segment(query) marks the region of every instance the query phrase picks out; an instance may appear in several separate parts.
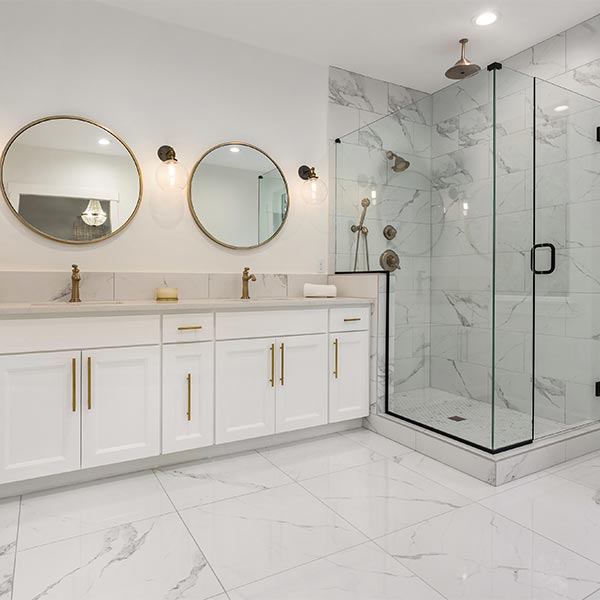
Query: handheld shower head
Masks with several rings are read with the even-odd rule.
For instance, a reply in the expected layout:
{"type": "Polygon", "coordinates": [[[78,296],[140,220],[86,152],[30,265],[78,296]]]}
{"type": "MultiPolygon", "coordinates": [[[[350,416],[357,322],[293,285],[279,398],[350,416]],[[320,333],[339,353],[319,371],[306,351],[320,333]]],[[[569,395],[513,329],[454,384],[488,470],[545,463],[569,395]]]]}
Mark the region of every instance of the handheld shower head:
{"type": "Polygon", "coordinates": [[[363,198],[361,201],[361,207],[366,208],[368,208],[369,207],[371,202],[370,201],[368,198],[363,198]]]}
{"type": "Polygon", "coordinates": [[[404,171],[408,169],[410,165],[410,162],[391,151],[387,151],[386,154],[387,159],[394,162],[391,168],[395,172],[399,173],[404,171]]]}

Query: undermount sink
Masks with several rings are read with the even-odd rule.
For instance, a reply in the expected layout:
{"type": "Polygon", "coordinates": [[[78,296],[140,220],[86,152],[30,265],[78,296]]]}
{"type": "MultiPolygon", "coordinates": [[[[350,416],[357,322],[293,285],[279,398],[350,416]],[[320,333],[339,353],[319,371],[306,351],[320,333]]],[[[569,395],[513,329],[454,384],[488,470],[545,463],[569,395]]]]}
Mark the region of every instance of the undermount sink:
{"type": "Polygon", "coordinates": [[[89,305],[93,306],[110,305],[116,305],[123,304],[123,301],[109,300],[104,301],[84,301],[77,303],[73,303],[61,301],[56,301],[36,303],[31,303],[32,306],[60,306],[64,305],[75,306],[84,306],[89,305]]]}

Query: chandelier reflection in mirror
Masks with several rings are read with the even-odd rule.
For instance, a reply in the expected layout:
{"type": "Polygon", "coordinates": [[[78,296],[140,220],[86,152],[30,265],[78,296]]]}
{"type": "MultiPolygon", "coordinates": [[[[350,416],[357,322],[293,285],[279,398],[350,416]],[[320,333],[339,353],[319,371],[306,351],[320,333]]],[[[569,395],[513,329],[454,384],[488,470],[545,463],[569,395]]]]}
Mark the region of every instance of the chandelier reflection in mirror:
{"type": "Polygon", "coordinates": [[[92,199],[91,198],[85,210],[81,216],[82,220],[88,225],[94,227],[98,227],[104,224],[107,219],[107,214],[102,208],[100,201],[92,199]]]}

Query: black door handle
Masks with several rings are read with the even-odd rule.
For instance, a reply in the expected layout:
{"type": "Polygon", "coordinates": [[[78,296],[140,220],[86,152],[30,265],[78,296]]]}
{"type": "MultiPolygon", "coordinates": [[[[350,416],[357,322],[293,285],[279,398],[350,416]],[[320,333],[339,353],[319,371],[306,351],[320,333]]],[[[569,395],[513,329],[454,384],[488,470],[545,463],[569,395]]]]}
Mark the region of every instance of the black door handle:
{"type": "Polygon", "coordinates": [[[530,267],[534,274],[541,274],[545,275],[550,274],[554,272],[556,267],[556,250],[555,246],[551,243],[539,243],[534,245],[531,249],[530,254],[530,267]],[[536,270],[535,265],[536,250],[540,248],[549,248],[551,261],[550,268],[546,270],[536,270]]]}

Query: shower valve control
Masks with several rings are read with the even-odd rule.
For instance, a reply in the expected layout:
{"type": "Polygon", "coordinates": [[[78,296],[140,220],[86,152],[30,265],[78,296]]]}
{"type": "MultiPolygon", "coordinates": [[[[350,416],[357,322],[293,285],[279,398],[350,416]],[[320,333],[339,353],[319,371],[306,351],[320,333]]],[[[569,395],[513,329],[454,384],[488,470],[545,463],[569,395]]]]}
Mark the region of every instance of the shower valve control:
{"type": "Polygon", "coordinates": [[[397,231],[395,227],[391,225],[386,225],[383,230],[383,234],[386,239],[390,241],[394,239],[397,235],[397,231]]]}

